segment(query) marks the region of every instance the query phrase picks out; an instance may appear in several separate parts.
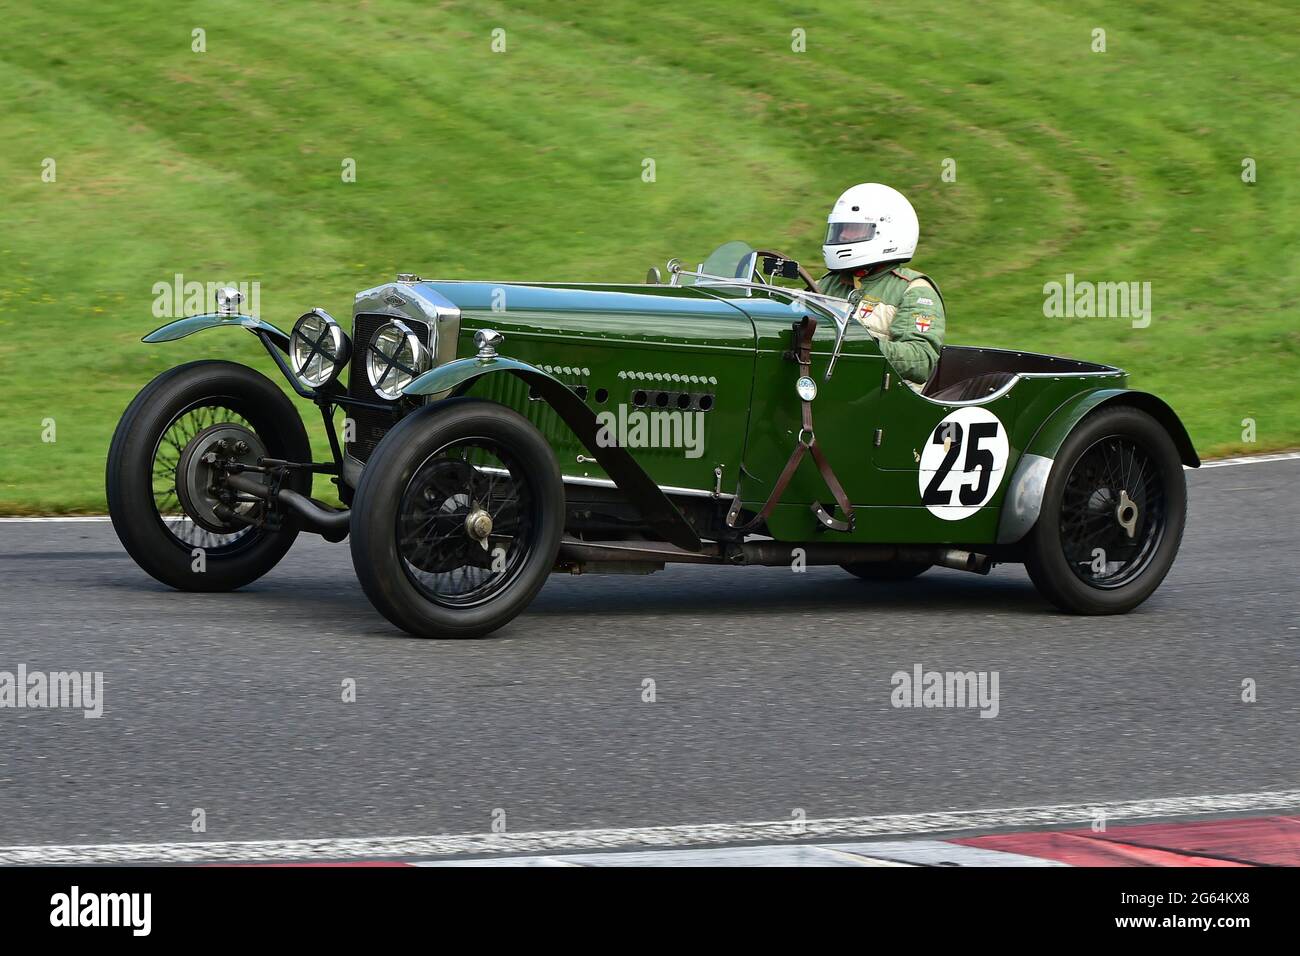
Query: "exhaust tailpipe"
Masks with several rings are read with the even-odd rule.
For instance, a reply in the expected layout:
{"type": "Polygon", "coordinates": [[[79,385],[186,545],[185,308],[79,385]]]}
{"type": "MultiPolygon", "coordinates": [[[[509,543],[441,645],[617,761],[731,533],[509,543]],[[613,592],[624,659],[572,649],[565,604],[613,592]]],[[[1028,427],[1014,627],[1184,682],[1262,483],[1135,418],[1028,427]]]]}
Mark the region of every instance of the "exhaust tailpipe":
{"type": "Polygon", "coordinates": [[[955,549],[946,549],[937,553],[933,563],[949,568],[985,575],[989,573],[993,565],[993,561],[989,556],[973,552],[955,549]]]}

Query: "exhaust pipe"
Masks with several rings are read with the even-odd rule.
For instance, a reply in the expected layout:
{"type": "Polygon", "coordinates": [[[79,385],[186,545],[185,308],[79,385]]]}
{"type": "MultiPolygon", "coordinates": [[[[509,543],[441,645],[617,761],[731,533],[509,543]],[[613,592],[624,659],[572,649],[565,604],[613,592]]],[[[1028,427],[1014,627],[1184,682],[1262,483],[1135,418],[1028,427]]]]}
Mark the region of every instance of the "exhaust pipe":
{"type": "Polygon", "coordinates": [[[968,551],[953,549],[947,549],[938,553],[933,563],[950,568],[985,575],[989,573],[993,565],[993,561],[989,556],[968,551]]]}
{"type": "MultiPolygon", "coordinates": [[[[290,489],[281,488],[274,496],[275,503],[285,506],[300,518],[306,530],[318,533],[329,542],[340,542],[348,536],[350,523],[350,510],[335,510],[290,489]]],[[[240,474],[226,475],[225,482],[231,488],[269,501],[273,498],[270,489],[255,478],[240,474]]]]}
{"type": "Polygon", "coordinates": [[[837,544],[825,542],[795,543],[769,541],[743,542],[734,558],[736,563],[763,566],[784,566],[791,562],[794,549],[803,550],[803,560],[808,565],[830,565],[854,563],[926,563],[981,574],[988,574],[995,562],[987,555],[958,549],[905,545],[859,544],[837,544]]]}
{"type": "Polygon", "coordinates": [[[668,563],[719,564],[778,567],[791,565],[796,548],[802,552],[802,559],[807,566],[864,563],[926,563],[983,575],[988,574],[995,562],[989,555],[964,550],[925,546],[868,544],[837,544],[825,542],[806,542],[748,541],[731,548],[710,542],[705,543],[700,552],[689,552],[666,543],[650,541],[584,541],[573,538],[564,538],[557,557],[561,564],[609,566],[619,564],[655,564],[661,566],[668,563]]]}

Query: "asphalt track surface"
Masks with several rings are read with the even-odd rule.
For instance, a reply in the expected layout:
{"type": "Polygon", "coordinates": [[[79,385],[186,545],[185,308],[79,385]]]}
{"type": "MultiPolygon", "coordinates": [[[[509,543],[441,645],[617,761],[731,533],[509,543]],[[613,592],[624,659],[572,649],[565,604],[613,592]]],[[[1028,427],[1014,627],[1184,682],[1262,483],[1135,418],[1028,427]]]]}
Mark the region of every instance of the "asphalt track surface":
{"type": "Polygon", "coordinates": [[[468,642],[415,640],[400,634],[371,609],[352,574],[348,548],[304,535],[277,570],[242,592],[215,596],[173,593],[133,566],[107,523],[0,523],[0,669],[103,671],[105,716],[86,720],[79,711],[0,709],[0,844],[69,844],[485,833],[501,809],[510,831],[788,820],[796,807],[812,818],[1289,790],[1300,782],[1300,597],[1297,593],[1299,459],[1190,471],[1190,517],[1181,555],[1154,598],[1125,618],[1079,618],[1058,614],[1038,598],[1021,567],[998,567],[988,578],[937,570],[904,585],[868,585],[833,567],[807,570],[673,567],[651,576],[553,576],[529,612],[491,638],[468,642]],[[977,710],[893,708],[891,674],[919,664],[928,669],[998,671],[1001,711],[983,720],[977,710]],[[206,834],[190,831],[195,807],[206,811],[206,834]],[[342,681],[356,680],[357,702],[342,702],[342,681]],[[1258,702],[1240,701],[1246,679],[1256,681],[1258,702]],[[644,680],[655,681],[655,703],[642,702],[644,680]]]}

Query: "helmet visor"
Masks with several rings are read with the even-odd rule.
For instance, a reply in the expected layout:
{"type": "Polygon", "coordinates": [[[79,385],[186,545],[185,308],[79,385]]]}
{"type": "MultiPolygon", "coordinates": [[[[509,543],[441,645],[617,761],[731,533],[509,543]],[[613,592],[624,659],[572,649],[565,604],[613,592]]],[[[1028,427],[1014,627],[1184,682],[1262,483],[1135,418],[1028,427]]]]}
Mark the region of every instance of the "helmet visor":
{"type": "Polygon", "coordinates": [[[827,236],[825,241],[825,245],[837,245],[853,243],[871,240],[876,232],[876,224],[872,222],[830,222],[828,226],[827,236]]]}

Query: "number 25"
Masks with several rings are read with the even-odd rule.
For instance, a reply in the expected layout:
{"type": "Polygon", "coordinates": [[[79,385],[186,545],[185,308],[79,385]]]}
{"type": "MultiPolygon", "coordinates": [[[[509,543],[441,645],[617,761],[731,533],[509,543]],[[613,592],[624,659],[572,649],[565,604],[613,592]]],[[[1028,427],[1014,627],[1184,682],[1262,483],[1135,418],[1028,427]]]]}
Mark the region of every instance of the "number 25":
{"type": "MultiPolygon", "coordinates": [[[[992,422],[977,422],[970,425],[969,441],[962,470],[967,475],[979,470],[974,483],[961,485],[958,490],[959,502],[965,506],[977,506],[981,504],[988,490],[995,461],[992,451],[979,446],[981,441],[995,437],[999,426],[992,422]]],[[[963,428],[955,422],[937,426],[931,437],[931,444],[944,444],[945,438],[952,438],[946,454],[924,492],[922,501],[926,505],[947,505],[951,503],[952,492],[941,487],[959,456],[963,441],[963,428]]]]}

